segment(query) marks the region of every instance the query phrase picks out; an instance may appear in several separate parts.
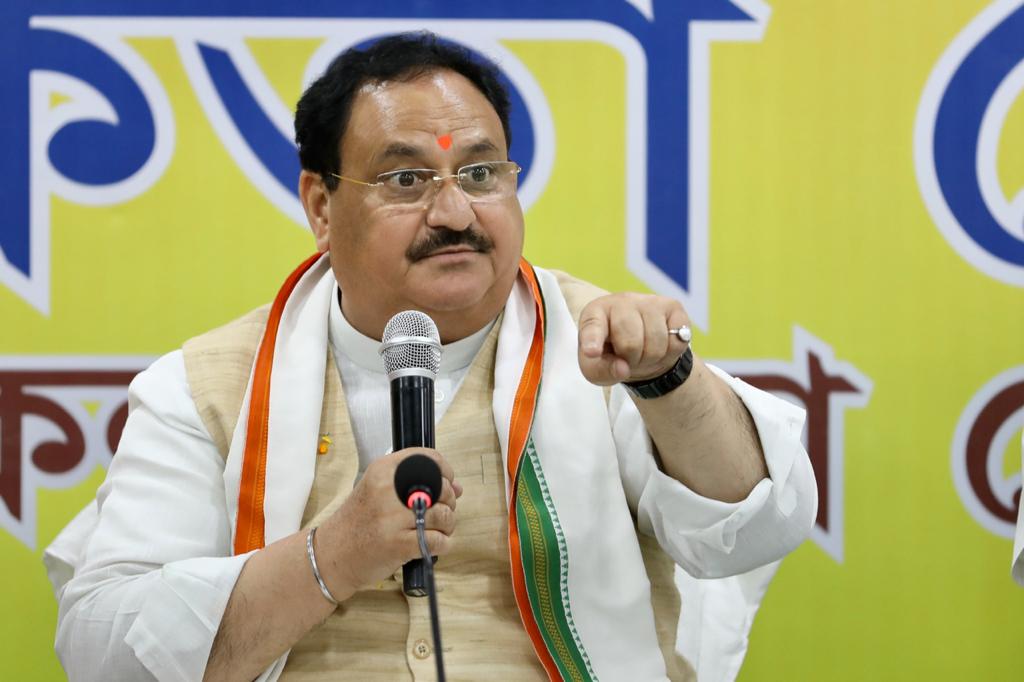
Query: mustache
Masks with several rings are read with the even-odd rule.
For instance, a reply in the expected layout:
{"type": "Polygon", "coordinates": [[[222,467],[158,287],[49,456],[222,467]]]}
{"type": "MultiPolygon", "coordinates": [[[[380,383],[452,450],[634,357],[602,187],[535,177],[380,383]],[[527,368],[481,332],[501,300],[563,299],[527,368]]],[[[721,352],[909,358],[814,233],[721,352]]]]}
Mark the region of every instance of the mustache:
{"type": "Polygon", "coordinates": [[[489,253],[494,247],[493,242],[485,235],[470,227],[459,231],[443,228],[436,229],[425,239],[411,246],[406,252],[406,256],[412,263],[428,257],[438,250],[456,246],[465,246],[482,253],[489,253]]]}

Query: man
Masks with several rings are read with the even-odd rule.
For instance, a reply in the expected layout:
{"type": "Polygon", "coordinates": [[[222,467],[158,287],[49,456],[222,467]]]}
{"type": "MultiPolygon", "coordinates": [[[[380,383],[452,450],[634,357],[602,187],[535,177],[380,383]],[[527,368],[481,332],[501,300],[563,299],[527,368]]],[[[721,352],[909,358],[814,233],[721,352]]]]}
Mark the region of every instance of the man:
{"type": "Polygon", "coordinates": [[[509,160],[508,100],[493,70],[428,35],[395,36],[341,55],[300,99],[295,125],[301,161],[300,194],[319,252],[287,280],[273,306],[194,340],[157,362],[132,383],[132,412],[107,480],[98,492],[99,518],[61,602],[56,647],[71,678],[248,679],[423,679],[434,675],[424,600],[403,597],[395,571],[419,554],[412,518],[393,493],[394,468],[412,451],[390,452],[387,385],[374,354],[388,319],[404,309],[422,310],[435,321],[446,350],[439,378],[437,450],[424,450],[442,468],[443,494],[427,515],[427,545],[436,556],[446,663],[451,679],[661,679],[694,674],[673,650],[679,603],[671,584],[671,558],[697,578],[738,574],[779,559],[805,538],[816,512],[814,477],[800,443],[800,411],[706,366],[687,346],[687,313],[677,301],[642,293],[605,295],[587,284],[522,263],[523,217],[515,193],[517,166],[509,160]]]}

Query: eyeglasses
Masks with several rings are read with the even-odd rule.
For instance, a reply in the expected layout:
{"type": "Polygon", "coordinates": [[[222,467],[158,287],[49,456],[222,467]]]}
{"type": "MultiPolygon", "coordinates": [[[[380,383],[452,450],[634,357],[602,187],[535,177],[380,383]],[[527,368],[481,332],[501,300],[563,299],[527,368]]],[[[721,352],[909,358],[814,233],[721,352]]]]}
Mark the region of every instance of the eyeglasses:
{"type": "Polygon", "coordinates": [[[517,176],[523,170],[513,161],[497,161],[475,163],[461,167],[453,175],[440,175],[436,169],[403,169],[382,173],[376,176],[376,182],[367,182],[331,173],[337,179],[373,188],[378,197],[385,203],[412,207],[429,204],[439,191],[442,183],[449,178],[454,178],[463,192],[473,201],[492,201],[510,197],[515,193],[517,176]]]}

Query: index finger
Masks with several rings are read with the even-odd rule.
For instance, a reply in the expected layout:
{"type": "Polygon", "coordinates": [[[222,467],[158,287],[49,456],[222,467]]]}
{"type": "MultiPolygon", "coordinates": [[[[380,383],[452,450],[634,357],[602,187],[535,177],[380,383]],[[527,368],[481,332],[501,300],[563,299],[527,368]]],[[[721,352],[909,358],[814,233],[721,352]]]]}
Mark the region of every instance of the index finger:
{"type": "Polygon", "coordinates": [[[601,355],[609,334],[609,322],[607,313],[601,305],[592,303],[588,304],[581,314],[579,325],[579,347],[584,354],[589,357],[597,357],[601,355]]]}

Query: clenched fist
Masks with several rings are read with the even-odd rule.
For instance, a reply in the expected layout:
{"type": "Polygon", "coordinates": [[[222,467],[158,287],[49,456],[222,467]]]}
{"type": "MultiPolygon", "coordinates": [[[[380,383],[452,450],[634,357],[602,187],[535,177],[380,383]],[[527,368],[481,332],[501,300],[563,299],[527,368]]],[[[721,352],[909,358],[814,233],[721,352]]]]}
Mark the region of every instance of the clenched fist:
{"type": "Polygon", "coordinates": [[[581,312],[579,324],[579,364],[585,379],[597,385],[609,385],[621,382],[638,381],[654,378],[670,370],[688,345],[668,331],[690,323],[687,313],[679,302],[673,299],[656,295],[633,293],[619,293],[604,296],[590,302],[581,312]]]}

